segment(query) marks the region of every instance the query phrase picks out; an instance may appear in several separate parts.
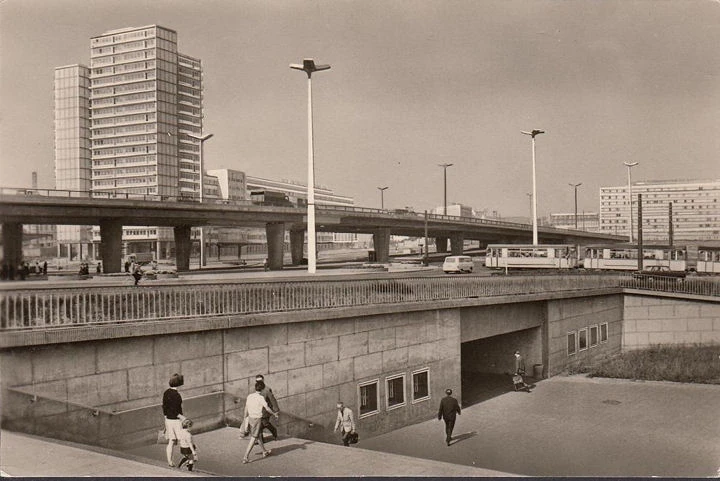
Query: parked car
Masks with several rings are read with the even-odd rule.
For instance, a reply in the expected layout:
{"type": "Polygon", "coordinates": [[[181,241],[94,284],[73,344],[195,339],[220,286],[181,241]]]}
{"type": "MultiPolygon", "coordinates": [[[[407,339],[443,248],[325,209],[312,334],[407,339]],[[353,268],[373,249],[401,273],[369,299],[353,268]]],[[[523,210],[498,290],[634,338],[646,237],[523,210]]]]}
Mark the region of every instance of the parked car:
{"type": "Polygon", "coordinates": [[[641,271],[637,271],[633,273],[633,278],[666,278],[683,279],[687,276],[685,271],[675,271],[671,270],[668,266],[651,266],[641,271]]]}
{"type": "Polygon", "coordinates": [[[473,262],[471,256],[450,256],[445,258],[442,268],[445,273],[457,272],[458,273],[466,272],[471,273],[473,270],[473,262]]]}

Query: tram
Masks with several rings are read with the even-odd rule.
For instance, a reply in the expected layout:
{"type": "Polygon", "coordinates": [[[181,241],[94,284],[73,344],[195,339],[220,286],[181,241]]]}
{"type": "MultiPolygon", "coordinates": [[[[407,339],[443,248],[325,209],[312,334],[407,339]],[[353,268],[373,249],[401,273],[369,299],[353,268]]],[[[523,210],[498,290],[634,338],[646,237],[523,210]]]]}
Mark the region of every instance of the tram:
{"type": "MultiPolygon", "coordinates": [[[[638,246],[631,244],[610,244],[606,245],[589,245],[584,247],[583,267],[588,270],[614,270],[635,271],[638,267],[638,246]]],[[[678,246],[668,247],[670,246],[643,245],[643,268],[654,266],[664,266],[673,271],[685,271],[687,267],[687,248],[678,246]]]]}
{"type": "Polygon", "coordinates": [[[720,274],[720,246],[698,246],[698,255],[696,271],[700,274],[720,274]]]}
{"type": "Polygon", "coordinates": [[[576,268],[578,260],[576,245],[554,244],[534,245],[512,244],[489,244],[486,250],[485,264],[487,268],[513,269],[569,269],[576,268]]]}

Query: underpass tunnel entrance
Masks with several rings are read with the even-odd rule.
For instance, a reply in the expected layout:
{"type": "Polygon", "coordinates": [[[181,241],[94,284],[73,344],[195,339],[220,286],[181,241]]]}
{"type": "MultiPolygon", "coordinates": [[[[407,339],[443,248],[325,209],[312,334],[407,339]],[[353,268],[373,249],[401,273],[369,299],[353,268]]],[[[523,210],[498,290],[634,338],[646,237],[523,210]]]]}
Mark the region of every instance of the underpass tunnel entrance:
{"type": "Polygon", "coordinates": [[[542,367],[542,331],[540,326],[527,329],[461,343],[461,378],[463,398],[463,406],[469,406],[514,390],[511,376],[515,368],[515,361],[514,352],[518,349],[524,359],[526,370],[526,380],[528,384],[541,377],[542,367]]]}

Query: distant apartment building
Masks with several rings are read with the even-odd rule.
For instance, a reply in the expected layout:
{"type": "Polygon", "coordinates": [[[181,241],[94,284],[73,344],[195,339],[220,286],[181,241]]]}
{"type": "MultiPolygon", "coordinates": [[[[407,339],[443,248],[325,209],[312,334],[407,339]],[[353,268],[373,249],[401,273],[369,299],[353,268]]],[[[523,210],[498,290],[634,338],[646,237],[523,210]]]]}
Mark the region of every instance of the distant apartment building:
{"type": "MultiPolygon", "coordinates": [[[[202,70],[200,60],[178,52],[176,31],[156,25],[108,31],[90,39],[90,68],[80,65],[57,68],[55,73],[56,157],[56,187],[62,189],[92,191],[94,196],[156,195],[169,198],[198,198],[200,189],[199,141],[190,136],[202,134],[202,70]]],[[[145,242],[161,253],[174,238],[170,228],[146,226],[129,226],[122,231],[124,241],[145,242]]],[[[75,229],[61,228],[58,237],[71,243],[88,241],[75,229]]],[[[93,241],[99,241],[99,231],[95,229],[93,241]]],[[[212,194],[213,186],[212,181],[208,186],[212,194]]]]}
{"type": "MultiPolygon", "coordinates": [[[[56,188],[86,192],[96,197],[148,196],[160,200],[199,200],[201,180],[199,136],[203,134],[203,74],[201,61],[178,51],[177,32],[157,25],[111,30],[90,39],[90,66],[74,65],[57,68],[55,72],[55,144],[56,188]]],[[[203,177],[203,199],[249,200],[252,190],[268,190],[285,193],[294,204],[306,199],[307,186],[299,182],[279,181],[247,176],[244,172],[230,169],[208,170],[203,177]]],[[[171,257],[174,243],[173,228],[153,226],[123,226],[124,253],[154,251],[158,259],[171,257]]],[[[58,226],[58,238],[69,246],[68,257],[94,257],[98,254],[92,247],[100,242],[99,227],[58,226]]],[[[265,231],[260,229],[248,230],[209,227],[204,232],[206,241],[229,245],[265,242],[265,231]]],[[[336,194],[329,188],[318,186],[315,191],[317,205],[353,206],[353,198],[336,194]]],[[[318,242],[333,242],[345,237],[356,239],[358,235],[318,233],[318,242]]],[[[198,239],[198,229],[193,229],[192,238],[198,239]]]]}
{"type": "Polygon", "coordinates": [[[549,225],[556,228],[578,230],[590,232],[600,232],[600,217],[598,212],[584,212],[577,214],[577,219],[575,213],[552,213],[549,217],[549,225]]]}
{"type": "MultiPolygon", "coordinates": [[[[633,238],[637,240],[638,222],[637,194],[642,194],[642,228],[644,241],[667,242],[669,238],[670,204],[672,204],[673,241],[699,241],[720,239],[720,180],[672,180],[660,181],[636,182],[632,184],[632,204],[633,238]]],[[[629,235],[630,223],[630,212],[628,198],[628,186],[600,187],[600,232],[618,235],[629,235]]]]}
{"type": "Polygon", "coordinates": [[[475,217],[475,213],[472,207],[458,203],[454,203],[447,205],[446,212],[444,206],[439,206],[431,210],[432,214],[440,215],[444,215],[466,217],[475,217]]]}
{"type": "MultiPolygon", "coordinates": [[[[77,64],[55,68],[54,77],[55,181],[55,189],[70,191],[68,195],[75,196],[85,195],[91,190],[92,174],[89,107],[90,101],[90,73],[87,67],[77,64]]],[[[91,227],[80,225],[57,225],[55,234],[58,245],[57,256],[82,257],[88,253],[92,247],[91,227]]]]}

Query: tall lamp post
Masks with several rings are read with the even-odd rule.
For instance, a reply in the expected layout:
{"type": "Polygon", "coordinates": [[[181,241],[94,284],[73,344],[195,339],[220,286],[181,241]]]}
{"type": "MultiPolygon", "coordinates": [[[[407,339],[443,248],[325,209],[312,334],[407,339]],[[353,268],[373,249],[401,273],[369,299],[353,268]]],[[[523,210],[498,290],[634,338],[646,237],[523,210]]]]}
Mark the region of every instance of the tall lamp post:
{"type": "Polygon", "coordinates": [[[633,241],[633,222],[632,199],[632,195],[631,172],[631,168],[639,164],[637,162],[624,162],[624,164],[627,168],[628,187],[629,211],[629,242],[632,243],[633,241]]]}
{"type": "Polygon", "coordinates": [[[442,164],[438,164],[438,166],[443,167],[444,173],[444,192],[443,215],[447,215],[447,168],[454,165],[455,164],[449,163],[446,163],[442,164]]]}
{"type": "Polygon", "coordinates": [[[532,183],[533,187],[532,198],[533,236],[533,245],[538,245],[537,207],[536,182],[535,143],[535,137],[540,134],[544,134],[546,132],[538,129],[534,129],[529,132],[525,131],[521,131],[522,134],[531,136],[532,140],[532,183]]]}
{"type": "Polygon", "coordinates": [[[383,186],[385,187],[378,187],[376,188],[380,191],[381,197],[381,210],[384,210],[384,191],[388,189],[390,187],[386,186],[383,186]]]}
{"type": "Polygon", "coordinates": [[[290,68],[303,71],[307,74],[308,82],[308,198],[307,202],[308,214],[307,224],[308,246],[308,273],[313,274],[316,272],[316,250],[315,217],[314,175],[314,158],[313,135],[312,94],[312,87],[311,76],[313,72],[331,69],[330,65],[316,65],[312,58],[305,58],[302,64],[290,64],[290,68]]]}
{"type": "Polygon", "coordinates": [[[574,188],[574,203],[575,209],[574,213],[575,229],[576,231],[578,228],[578,221],[577,217],[578,213],[577,192],[577,188],[583,184],[581,183],[575,184],[569,183],[568,185],[574,188]]]}
{"type": "MultiPolygon", "coordinates": [[[[203,161],[204,153],[204,145],[205,141],[211,138],[215,134],[207,134],[203,136],[198,136],[191,134],[185,134],[189,137],[200,142],[199,160],[200,180],[200,193],[199,200],[202,205],[204,198],[204,165],[203,161]]],[[[204,230],[203,226],[200,226],[200,268],[206,265],[204,238],[204,230]]]]}

